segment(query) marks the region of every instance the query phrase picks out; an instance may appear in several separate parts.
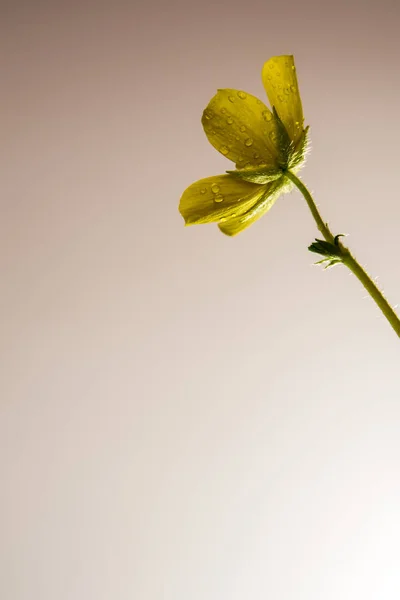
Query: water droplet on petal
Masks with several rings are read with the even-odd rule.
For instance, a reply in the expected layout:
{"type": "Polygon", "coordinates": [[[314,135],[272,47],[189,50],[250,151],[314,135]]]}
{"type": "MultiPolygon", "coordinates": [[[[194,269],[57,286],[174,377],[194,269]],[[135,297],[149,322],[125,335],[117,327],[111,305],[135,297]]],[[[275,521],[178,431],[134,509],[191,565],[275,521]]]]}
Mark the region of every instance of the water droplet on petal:
{"type": "Polygon", "coordinates": [[[284,96],[280,94],[279,93],[278,98],[282,103],[284,100],[284,96]]]}
{"type": "Polygon", "coordinates": [[[218,194],[219,190],[220,192],[220,187],[216,184],[215,183],[211,185],[211,189],[213,193],[218,194]]]}
{"type": "Polygon", "coordinates": [[[246,128],[243,124],[240,128],[241,133],[242,132],[245,132],[246,130],[246,128]]]}
{"type": "Polygon", "coordinates": [[[276,142],[278,137],[276,132],[275,131],[271,131],[269,134],[269,139],[270,137],[271,141],[275,143],[276,142]]]}
{"type": "Polygon", "coordinates": [[[290,88],[285,88],[284,91],[285,95],[289,95],[290,93],[290,88]]]}
{"type": "Polygon", "coordinates": [[[213,115],[213,114],[210,110],[206,111],[208,110],[204,111],[204,115],[205,119],[209,120],[212,119],[213,115]]]}
{"type": "Polygon", "coordinates": [[[296,92],[296,88],[293,84],[292,86],[291,84],[290,89],[292,92],[296,92]]]}
{"type": "Polygon", "coordinates": [[[227,155],[229,152],[229,148],[227,146],[223,146],[220,148],[220,152],[225,155],[227,155]]]}
{"type": "Polygon", "coordinates": [[[270,122],[272,119],[272,113],[268,110],[266,110],[262,112],[262,114],[263,118],[268,122],[270,122]]]}
{"type": "Polygon", "coordinates": [[[233,124],[234,121],[233,120],[230,116],[229,119],[228,117],[226,121],[229,125],[233,124]]]}
{"type": "Polygon", "coordinates": [[[254,160],[255,159],[258,159],[260,156],[261,155],[257,152],[256,151],[253,155],[254,160]]]}
{"type": "Polygon", "coordinates": [[[221,108],[221,113],[226,113],[226,108],[222,107],[224,108],[221,108]]]}
{"type": "Polygon", "coordinates": [[[247,138],[244,143],[245,143],[246,146],[249,147],[253,144],[253,140],[251,138],[247,138]]]}
{"type": "Polygon", "coordinates": [[[234,104],[235,100],[234,96],[229,96],[228,99],[232,104],[233,102],[234,104]]]}
{"type": "Polygon", "coordinates": [[[223,201],[224,199],[225,198],[221,195],[217,195],[216,197],[215,195],[214,201],[217,203],[219,203],[223,201]]]}
{"type": "Polygon", "coordinates": [[[236,141],[240,141],[240,137],[238,136],[235,137],[236,141]]]}
{"type": "Polygon", "coordinates": [[[207,188],[202,188],[200,191],[201,194],[205,194],[207,190],[205,189],[207,188]]]}
{"type": "Polygon", "coordinates": [[[246,99],[247,95],[243,91],[239,91],[237,94],[240,99],[246,99]]]}
{"type": "Polygon", "coordinates": [[[227,221],[228,219],[228,217],[222,217],[219,222],[222,223],[227,221]]]}

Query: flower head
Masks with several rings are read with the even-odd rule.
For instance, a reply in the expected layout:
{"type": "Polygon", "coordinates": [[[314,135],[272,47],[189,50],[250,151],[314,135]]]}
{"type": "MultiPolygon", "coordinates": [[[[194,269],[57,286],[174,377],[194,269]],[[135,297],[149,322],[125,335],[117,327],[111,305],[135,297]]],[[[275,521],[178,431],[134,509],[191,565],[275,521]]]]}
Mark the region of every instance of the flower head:
{"type": "Polygon", "coordinates": [[[293,184],[284,176],[288,169],[296,173],[305,160],[308,127],[303,128],[303,114],[293,56],[280,56],[269,59],[263,66],[262,79],[272,110],[260,100],[246,92],[230,89],[219,89],[203,112],[202,123],[208,139],[215,148],[234,163],[236,168],[222,175],[207,178],[196,182],[186,189],[180,200],[179,209],[187,225],[216,222],[223,233],[232,236],[239,233],[267,212],[281,194],[290,190],[293,184]]]}

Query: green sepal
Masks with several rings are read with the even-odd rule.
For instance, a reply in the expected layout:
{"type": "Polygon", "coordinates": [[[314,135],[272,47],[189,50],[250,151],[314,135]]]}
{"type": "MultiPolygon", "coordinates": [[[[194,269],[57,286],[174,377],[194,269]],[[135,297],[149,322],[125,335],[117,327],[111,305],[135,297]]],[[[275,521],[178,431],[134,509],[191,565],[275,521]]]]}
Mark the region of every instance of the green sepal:
{"type": "Polygon", "coordinates": [[[308,134],[309,130],[309,126],[307,126],[302,132],[301,136],[295,147],[290,151],[290,155],[288,168],[291,169],[295,167],[304,161],[307,150],[309,138],[308,134]]]}
{"type": "Polygon", "coordinates": [[[233,170],[234,171],[225,171],[230,175],[239,179],[249,182],[261,184],[265,184],[272,181],[279,179],[283,175],[282,170],[278,169],[265,168],[259,167],[249,167],[249,168],[233,170]]]}
{"type": "Polygon", "coordinates": [[[274,105],[272,109],[275,120],[276,126],[276,135],[277,133],[276,143],[278,154],[278,163],[283,169],[287,169],[289,164],[290,155],[290,151],[292,143],[289,135],[274,105]]]}

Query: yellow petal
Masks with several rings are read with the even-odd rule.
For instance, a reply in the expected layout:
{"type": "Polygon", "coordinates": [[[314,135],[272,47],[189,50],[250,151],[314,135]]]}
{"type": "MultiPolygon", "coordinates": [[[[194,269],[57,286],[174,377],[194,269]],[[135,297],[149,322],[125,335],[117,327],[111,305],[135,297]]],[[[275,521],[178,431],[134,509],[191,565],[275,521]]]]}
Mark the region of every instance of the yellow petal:
{"type": "Polygon", "coordinates": [[[179,210],[185,221],[186,225],[198,224],[216,222],[245,212],[255,204],[263,194],[265,186],[239,180],[229,175],[221,175],[203,179],[194,183],[186,189],[181,198],[179,206],[179,210]]]}
{"type": "Polygon", "coordinates": [[[266,165],[272,168],[277,167],[276,156],[276,123],[271,112],[262,101],[247,93],[231,89],[220,89],[211,100],[203,114],[202,123],[208,139],[213,146],[226,157],[236,163],[237,167],[266,165]]]}
{"type": "Polygon", "coordinates": [[[286,128],[290,138],[296,144],[300,137],[303,129],[303,114],[296,73],[293,56],[289,55],[270,58],[264,65],[262,72],[262,79],[271,107],[275,107],[279,116],[286,128]]]}
{"type": "Polygon", "coordinates": [[[252,224],[269,211],[279,196],[283,193],[285,184],[280,180],[274,181],[264,186],[264,192],[256,204],[251,207],[245,212],[234,217],[228,218],[225,222],[220,222],[218,226],[223,233],[229,236],[234,236],[241,232],[252,224]]]}

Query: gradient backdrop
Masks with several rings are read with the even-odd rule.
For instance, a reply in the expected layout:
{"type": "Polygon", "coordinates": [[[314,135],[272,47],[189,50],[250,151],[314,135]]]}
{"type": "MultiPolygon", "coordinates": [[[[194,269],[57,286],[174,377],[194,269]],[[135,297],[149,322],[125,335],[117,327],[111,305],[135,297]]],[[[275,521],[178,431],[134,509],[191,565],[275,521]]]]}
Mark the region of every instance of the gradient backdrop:
{"type": "Polygon", "coordinates": [[[400,6],[397,1],[277,1],[263,0],[136,2],[32,2],[2,4],[1,45],[1,379],[0,597],[6,600],[398,600],[400,593],[400,391],[398,339],[353,276],[340,267],[323,273],[306,248],[317,233],[303,198],[296,192],[281,199],[266,217],[234,240],[223,236],[214,225],[184,228],[177,207],[182,191],[196,179],[224,172],[229,163],[208,144],[200,124],[201,112],[218,87],[236,87],[264,97],[260,74],[263,62],[274,54],[295,54],[306,120],[311,125],[312,151],[303,175],[335,232],[349,232],[348,244],[371,274],[378,277],[392,303],[400,302],[399,244],[400,6]]]}

